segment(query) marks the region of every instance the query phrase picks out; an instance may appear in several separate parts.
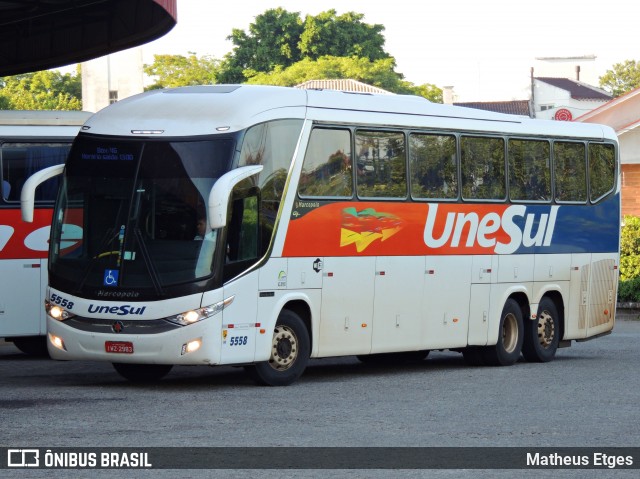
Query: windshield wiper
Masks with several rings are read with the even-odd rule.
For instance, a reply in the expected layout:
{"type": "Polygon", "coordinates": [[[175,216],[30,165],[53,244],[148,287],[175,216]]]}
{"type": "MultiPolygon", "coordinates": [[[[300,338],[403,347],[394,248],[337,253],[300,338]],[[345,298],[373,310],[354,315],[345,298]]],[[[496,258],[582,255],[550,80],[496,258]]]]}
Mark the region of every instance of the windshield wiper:
{"type": "Polygon", "coordinates": [[[164,294],[157,271],[154,266],[144,241],[144,238],[140,229],[136,227],[134,230],[136,239],[141,253],[144,260],[145,266],[149,274],[154,288],[157,294],[160,296],[164,295],[164,294]]]}

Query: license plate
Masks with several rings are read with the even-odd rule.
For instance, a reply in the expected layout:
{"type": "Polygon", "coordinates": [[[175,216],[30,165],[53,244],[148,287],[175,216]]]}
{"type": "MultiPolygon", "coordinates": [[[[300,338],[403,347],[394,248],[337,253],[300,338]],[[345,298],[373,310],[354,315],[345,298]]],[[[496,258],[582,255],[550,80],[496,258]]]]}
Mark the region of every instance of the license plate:
{"type": "Polygon", "coordinates": [[[129,354],[133,354],[134,350],[132,342],[126,342],[122,341],[118,342],[112,341],[105,341],[105,351],[108,353],[129,354]]]}

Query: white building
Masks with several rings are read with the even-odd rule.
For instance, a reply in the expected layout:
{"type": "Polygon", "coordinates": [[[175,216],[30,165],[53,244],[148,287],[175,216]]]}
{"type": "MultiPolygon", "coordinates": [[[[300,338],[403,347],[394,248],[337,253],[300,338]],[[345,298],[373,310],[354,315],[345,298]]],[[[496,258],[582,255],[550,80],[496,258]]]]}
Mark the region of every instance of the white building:
{"type": "Polygon", "coordinates": [[[534,77],[532,91],[532,104],[534,117],[540,119],[550,119],[566,121],[570,121],[582,115],[603,105],[613,98],[610,94],[601,89],[576,80],[566,78],[544,77],[534,77]]]}
{"type": "Polygon", "coordinates": [[[87,111],[96,112],[114,102],[139,93],[143,92],[143,63],[142,48],[138,47],[122,51],[85,62],[81,64],[82,78],[82,90],[83,110],[87,111]]]}

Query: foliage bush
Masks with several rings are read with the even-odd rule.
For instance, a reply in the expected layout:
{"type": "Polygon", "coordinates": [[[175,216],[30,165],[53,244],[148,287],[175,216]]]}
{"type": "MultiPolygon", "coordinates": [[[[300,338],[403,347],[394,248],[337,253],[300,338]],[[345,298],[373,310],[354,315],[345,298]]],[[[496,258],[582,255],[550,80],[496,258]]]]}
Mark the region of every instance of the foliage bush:
{"type": "Polygon", "coordinates": [[[625,281],[620,281],[618,291],[618,302],[640,302],[640,277],[625,281]]]}
{"type": "Polygon", "coordinates": [[[618,301],[627,302],[640,302],[640,218],[633,216],[625,216],[621,232],[620,255],[620,281],[618,291],[618,301]]]}
{"type": "Polygon", "coordinates": [[[620,280],[625,281],[640,277],[640,218],[633,216],[625,216],[621,233],[620,256],[621,254],[620,265],[620,280]]]}

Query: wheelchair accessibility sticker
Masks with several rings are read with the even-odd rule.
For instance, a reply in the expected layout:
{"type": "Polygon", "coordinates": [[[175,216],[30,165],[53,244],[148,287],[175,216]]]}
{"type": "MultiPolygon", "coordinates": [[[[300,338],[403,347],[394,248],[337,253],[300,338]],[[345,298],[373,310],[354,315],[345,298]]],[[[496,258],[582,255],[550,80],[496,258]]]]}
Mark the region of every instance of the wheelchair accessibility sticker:
{"type": "Polygon", "coordinates": [[[109,287],[113,287],[117,286],[118,280],[119,270],[115,270],[107,269],[104,274],[103,285],[109,287]]]}

